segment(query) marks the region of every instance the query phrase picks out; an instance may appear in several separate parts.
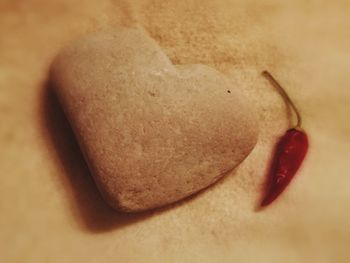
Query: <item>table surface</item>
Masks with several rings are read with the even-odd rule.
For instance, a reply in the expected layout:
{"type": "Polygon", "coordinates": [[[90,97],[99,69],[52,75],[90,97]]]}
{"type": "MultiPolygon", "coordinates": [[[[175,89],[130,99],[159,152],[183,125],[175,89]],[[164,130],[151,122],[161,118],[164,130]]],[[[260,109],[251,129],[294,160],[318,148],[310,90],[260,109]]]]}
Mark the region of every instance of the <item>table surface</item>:
{"type": "Polygon", "coordinates": [[[349,262],[350,224],[349,158],[350,154],[350,88],[349,70],[350,66],[350,4],[349,0],[325,1],[230,0],[180,1],[146,0],[139,1],[103,0],[97,1],[41,0],[1,0],[0,5],[0,188],[0,246],[2,262],[136,262],[274,262],[349,262]],[[253,152],[234,172],[206,191],[190,199],[160,210],[134,215],[116,213],[103,202],[93,182],[62,111],[50,90],[48,69],[52,60],[62,46],[73,39],[90,32],[141,24],[157,41],[175,64],[187,64],[202,63],[213,67],[224,73],[235,86],[249,95],[258,108],[260,131],[259,141],[253,152]],[[264,210],[257,209],[266,177],[266,173],[274,144],[287,127],[291,117],[282,99],[260,73],[264,69],[268,69],[278,78],[300,109],[304,118],[304,127],[310,137],[310,151],[305,163],[290,187],[278,201],[264,210]]]}

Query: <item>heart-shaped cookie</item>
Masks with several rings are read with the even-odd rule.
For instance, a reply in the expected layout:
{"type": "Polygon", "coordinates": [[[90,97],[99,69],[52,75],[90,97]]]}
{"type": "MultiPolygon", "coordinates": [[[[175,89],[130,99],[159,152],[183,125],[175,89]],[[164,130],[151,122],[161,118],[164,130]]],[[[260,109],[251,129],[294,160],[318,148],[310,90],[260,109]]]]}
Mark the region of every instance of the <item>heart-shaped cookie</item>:
{"type": "Polygon", "coordinates": [[[56,92],[74,131],[97,185],[108,203],[118,210],[129,211],[140,211],[157,207],[182,199],[212,184],[243,161],[256,144],[258,131],[253,109],[237,86],[232,86],[222,73],[203,65],[174,66],[153,39],[142,29],[122,28],[114,31],[87,36],[68,46],[57,56],[52,67],[52,76],[56,84],[56,92]]]}

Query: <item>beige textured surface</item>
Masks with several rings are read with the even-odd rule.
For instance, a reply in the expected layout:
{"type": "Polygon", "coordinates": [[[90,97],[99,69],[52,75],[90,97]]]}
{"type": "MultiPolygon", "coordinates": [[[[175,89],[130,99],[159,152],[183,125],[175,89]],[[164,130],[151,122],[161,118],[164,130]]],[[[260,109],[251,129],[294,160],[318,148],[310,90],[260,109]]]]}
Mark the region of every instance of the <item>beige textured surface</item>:
{"type": "Polygon", "coordinates": [[[53,62],[50,77],[59,100],[74,130],[91,172],[105,199],[116,209],[126,211],[141,211],[158,207],[180,200],[209,186],[231,171],[247,157],[257,143],[258,131],[255,107],[241,91],[239,83],[231,83],[224,75],[212,68],[202,65],[190,65],[174,66],[158,45],[143,29],[122,27],[115,30],[88,35],[64,48],[53,62]]]}
{"type": "Polygon", "coordinates": [[[0,239],[1,261],[7,262],[216,262],[349,262],[350,224],[349,158],[350,152],[350,128],[348,117],[350,110],[349,70],[350,66],[350,4],[348,0],[328,1],[238,1],[233,0],[203,1],[83,1],[28,1],[1,0],[0,5],[0,143],[1,147],[0,156],[0,239]],[[216,186],[188,201],[169,209],[136,216],[116,214],[102,202],[84,164],[64,118],[54,99],[45,87],[49,64],[59,48],[73,38],[89,32],[136,22],[142,24],[160,44],[173,62],[182,64],[201,63],[212,66],[233,80],[242,82],[242,87],[260,106],[259,121],[262,128],[258,144],[243,166],[216,186]],[[280,97],[259,74],[260,69],[269,69],[287,88],[304,115],[306,129],[309,133],[311,146],[308,158],[292,186],[276,204],[263,212],[254,211],[259,199],[270,153],[278,135],[286,128],[286,111],[280,97]]]}

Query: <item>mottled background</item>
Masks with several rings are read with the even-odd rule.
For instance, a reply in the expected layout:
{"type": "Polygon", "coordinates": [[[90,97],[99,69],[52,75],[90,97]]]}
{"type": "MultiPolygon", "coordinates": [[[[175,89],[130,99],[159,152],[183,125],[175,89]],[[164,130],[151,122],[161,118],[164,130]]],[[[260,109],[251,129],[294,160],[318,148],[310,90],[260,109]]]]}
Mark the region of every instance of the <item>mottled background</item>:
{"type": "Polygon", "coordinates": [[[350,107],[350,2],[346,0],[297,0],[293,1],[261,0],[175,0],[171,1],[153,0],[128,1],[114,0],[85,1],[59,0],[0,0],[0,253],[2,262],[232,262],[350,262],[350,192],[349,188],[350,126],[349,121],[350,107]],[[258,108],[261,131],[258,145],[245,162],[233,173],[208,190],[187,201],[158,211],[135,215],[125,215],[114,212],[103,202],[91,178],[69,127],[55,98],[50,91],[48,72],[51,61],[60,48],[69,41],[90,32],[137,24],[143,26],[158,42],[173,62],[178,64],[201,63],[214,67],[226,75],[252,98],[258,108]],[[260,73],[264,69],[269,69],[287,89],[301,110],[311,142],[309,155],[292,186],[275,204],[262,212],[255,209],[261,197],[272,149],[278,137],[288,126],[289,116],[282,99],[260,73]]]}

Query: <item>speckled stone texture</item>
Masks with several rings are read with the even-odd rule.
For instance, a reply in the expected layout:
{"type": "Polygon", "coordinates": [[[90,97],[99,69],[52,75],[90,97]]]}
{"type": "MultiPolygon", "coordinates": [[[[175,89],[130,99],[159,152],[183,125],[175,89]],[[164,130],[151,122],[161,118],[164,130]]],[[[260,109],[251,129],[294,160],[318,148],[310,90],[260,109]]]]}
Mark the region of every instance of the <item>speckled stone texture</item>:
{"type": "Polygon", "coordinates": [[[174,66],[155,41],[142,28],[120,28],[115,30],[84,37],[65,48],[54,61],[52,68],[52,74],[58,96],[72,126],[97,184],[105,199],[116,209],[126,211],[140,211],[157,207],[182,199],[212,184],[242,162],[257,143],[258,130],[255,107],[241,91],[238,83],[230,83],[225,76],[212,68],[202,65],[188,65],[174,66]]]}

